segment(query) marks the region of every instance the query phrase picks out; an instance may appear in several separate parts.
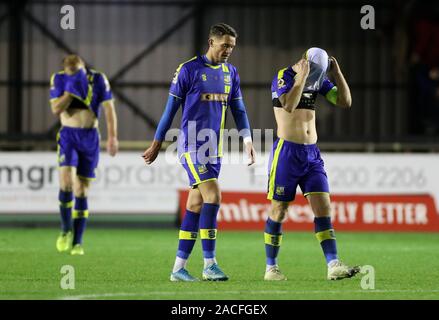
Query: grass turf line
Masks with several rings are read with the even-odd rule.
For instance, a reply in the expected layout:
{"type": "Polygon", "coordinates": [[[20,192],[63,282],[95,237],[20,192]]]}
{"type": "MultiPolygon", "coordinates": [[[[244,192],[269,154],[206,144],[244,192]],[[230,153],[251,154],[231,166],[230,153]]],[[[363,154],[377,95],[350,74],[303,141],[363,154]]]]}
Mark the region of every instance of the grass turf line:
{"type": "MultiPolygon", "coordinates": [[[[211,300],[232,299],[261,299],[266,300],[289,299],[439,299],[439,293],[439,257],[436,253],[439,240],[439,234],[429,233],[359,233],[337,232],[338,249],[341,259],[349,264],[374,266],[376,274],[374,290],[361,290],[361,274],[355,278],[338,281],[327,281],[325,261],[319,245],[312,232],[285,232],[279,258],[281,270],[288,276],[288,282],[266,282],[262,280],[265,268],[265,252],[262,232],[218,232],[217,256],[222,269],[231,277],[229,282],[173,283],[169,281],[178,241],[178,230],[146,230],[90,229],[86,231],[84,238],[85,256],[77,256],[58,253],[55,248],[55,241],[58,233],[57,229],[2,229],[0,235],[0,299],[207,299],[211,300]],[[72,265],[75,269],[75,290],[64,290],[60,289],[60,281],[63,276],[60,272],[62,265],[72,265]]],[[[201,277],[202,265],[201,245],[198,239],[187,268],[194,276],[201,277]]]]}

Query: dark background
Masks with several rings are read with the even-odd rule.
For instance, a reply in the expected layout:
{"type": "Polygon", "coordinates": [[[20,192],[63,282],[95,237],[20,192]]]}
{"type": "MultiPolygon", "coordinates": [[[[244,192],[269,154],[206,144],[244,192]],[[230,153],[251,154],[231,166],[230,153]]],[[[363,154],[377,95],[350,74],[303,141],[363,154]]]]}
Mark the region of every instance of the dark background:
{"type": "MultiPolygon", "coordinates": [[[[439,16],[438,3],[421,1],[389,1],[375,2],[353,1],[139,1],[27,1],[0,4],[0,150],[42,150],[55,148],[54,138],[59,125],[49,108],[49,80],[52,73],[61,69],[61,60],[69,52],[79,53],[89,65],[107,75],[113,88],[119,120],[119,130],[122,149],[133,149],[152,138],[164,107],[170,82],[178,65],[198,53],[204,53],[207,48],[207,36],[210,25],[222,21],[233,26],[239,34],[236,48],[230,60],[238,69],[241,77],[242,89],[252,128],[276,129],[271,103],[270,84],[278,70],[296,62],[307,48],[315,46],[322,47],[337,59],[352,91],[353,103],[351,110],[336,109],[322,99],[318,99],[317,119],[320,147],[325,150],[353,151],[439,151],[439,16]],[[60,25],[62,15],[59,10],[67,3],[75,8],[75,30],[63,30],[60,25]],[[371,4],[375,10],[375,30],[363,30],[360,25],[362,5],[371,4]]],[[[101,120],[103,137],[105,138],[105,121],[101,120]]],[[[179,115],[174,121],[173,127],[178,127],[179,115]]],[[[230,116],[228,126],[235,127],[230,116]]]]}

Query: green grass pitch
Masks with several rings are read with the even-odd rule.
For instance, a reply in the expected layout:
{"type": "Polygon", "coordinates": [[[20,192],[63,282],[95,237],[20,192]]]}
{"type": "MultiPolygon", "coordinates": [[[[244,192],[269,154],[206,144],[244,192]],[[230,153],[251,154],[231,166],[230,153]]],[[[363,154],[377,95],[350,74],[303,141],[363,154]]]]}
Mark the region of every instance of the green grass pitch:
{"type": "MultiPolygon", "coordinates": [[[[365,290],[361,289],[361,274],[354,278],[337,281],[326,281],[326,269],[322,252],[312,232],[285,232],[280,254],[280,267],[289,279],[283,282],[266,282],[262,280],[265,268],[265,255],[262,232],[218,232],[217,253],[219,264],[231,279],[225,282],[171,283],[169,277],[177,246],[178,230],[152,230],[88,229],[84,237],[85,256],[77,256],[58,253],[55,248],[55,240],[59,231],[55,229],[4,229],[0,229],[0,299],[188,299],[207,299],[211,300],[232,299],[286,300],[306,299],[439,299],[439,234],[379,233],[359,233],[337,232],[339,255],[345,263],[374,266],[375,272],[375,290],[365,290]],[[75,273],[75,290],[61,290],[60,283],[63,276],[60,271],[63,265],[73,265],[75,273]]],[[[201,247],[198,240],[188,265],[188,270],[197,277],[201,277],[202,265],[201,247]]]]}

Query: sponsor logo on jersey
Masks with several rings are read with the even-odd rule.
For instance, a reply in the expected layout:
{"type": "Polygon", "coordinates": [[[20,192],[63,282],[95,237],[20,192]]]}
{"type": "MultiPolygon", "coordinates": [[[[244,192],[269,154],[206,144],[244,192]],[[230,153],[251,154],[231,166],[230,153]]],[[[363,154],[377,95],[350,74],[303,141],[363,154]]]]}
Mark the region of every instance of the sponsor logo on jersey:
{"type": "Polygon", "coordinates": [[[220,93],[205,93],[201,95],[201,101],[219,101],[226,102],[228,97],[228,94],[220,93]]]}

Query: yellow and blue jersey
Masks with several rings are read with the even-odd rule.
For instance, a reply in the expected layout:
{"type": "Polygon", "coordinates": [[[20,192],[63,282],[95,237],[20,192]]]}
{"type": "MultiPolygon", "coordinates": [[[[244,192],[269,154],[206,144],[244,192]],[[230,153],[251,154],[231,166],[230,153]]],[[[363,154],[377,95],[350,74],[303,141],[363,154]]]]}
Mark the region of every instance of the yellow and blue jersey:
{"type": "Polygon", "coordinates": [[[92,69],[82,69],[72,75],[68,75],[63,71],[56,72],[51,76],[50,87],[50,100],[51,100],[61,97],[64,93],[64,91],[71,93],[75,98],[69,106],[70,109],[90,109],[98,119],[100,112],[100,105],[104,102],[112,99],[112,92],[108,81],[105,75],[92,69]]]}
{"type": "Polygon", "coordinates": [[[197,56],[180,65],[175,74],[170,89],[170,95],[180,100],[182,107],[182,113],[181,130],[179,138],[178,149],[180,155],[189,152],[197,152],[202,145],[206,150],[205,155],[209,157],[221,157],[223,152],[222,148],[223,134],[226,118],[226,113],[233,100],[237,100],[242,99],[239,76],[235,67],[228,63],[224,63],[215,65],[210,63],[205,56],[197,56]]]}
{"type": "MultiPolygon", "coordinates": [[[[314,104],[318,94],[320,94],[333,104],[336,104],[337,94],[337,87],[326,77],[324,77],[320,85],[318,90],[304,90],[301,97],[300,101],[296,109],[307,109],[314,110],[315,106],[314,104]]],[[[295,82],[295,78],[296,74],[292,67],[288,67],[282,69],[278,71],[277,75],[273,79],[271,87],[273,107],[282,107],[282,106],[279,100],[280,96],[289,92],[293,86],[295,82]]]]}

